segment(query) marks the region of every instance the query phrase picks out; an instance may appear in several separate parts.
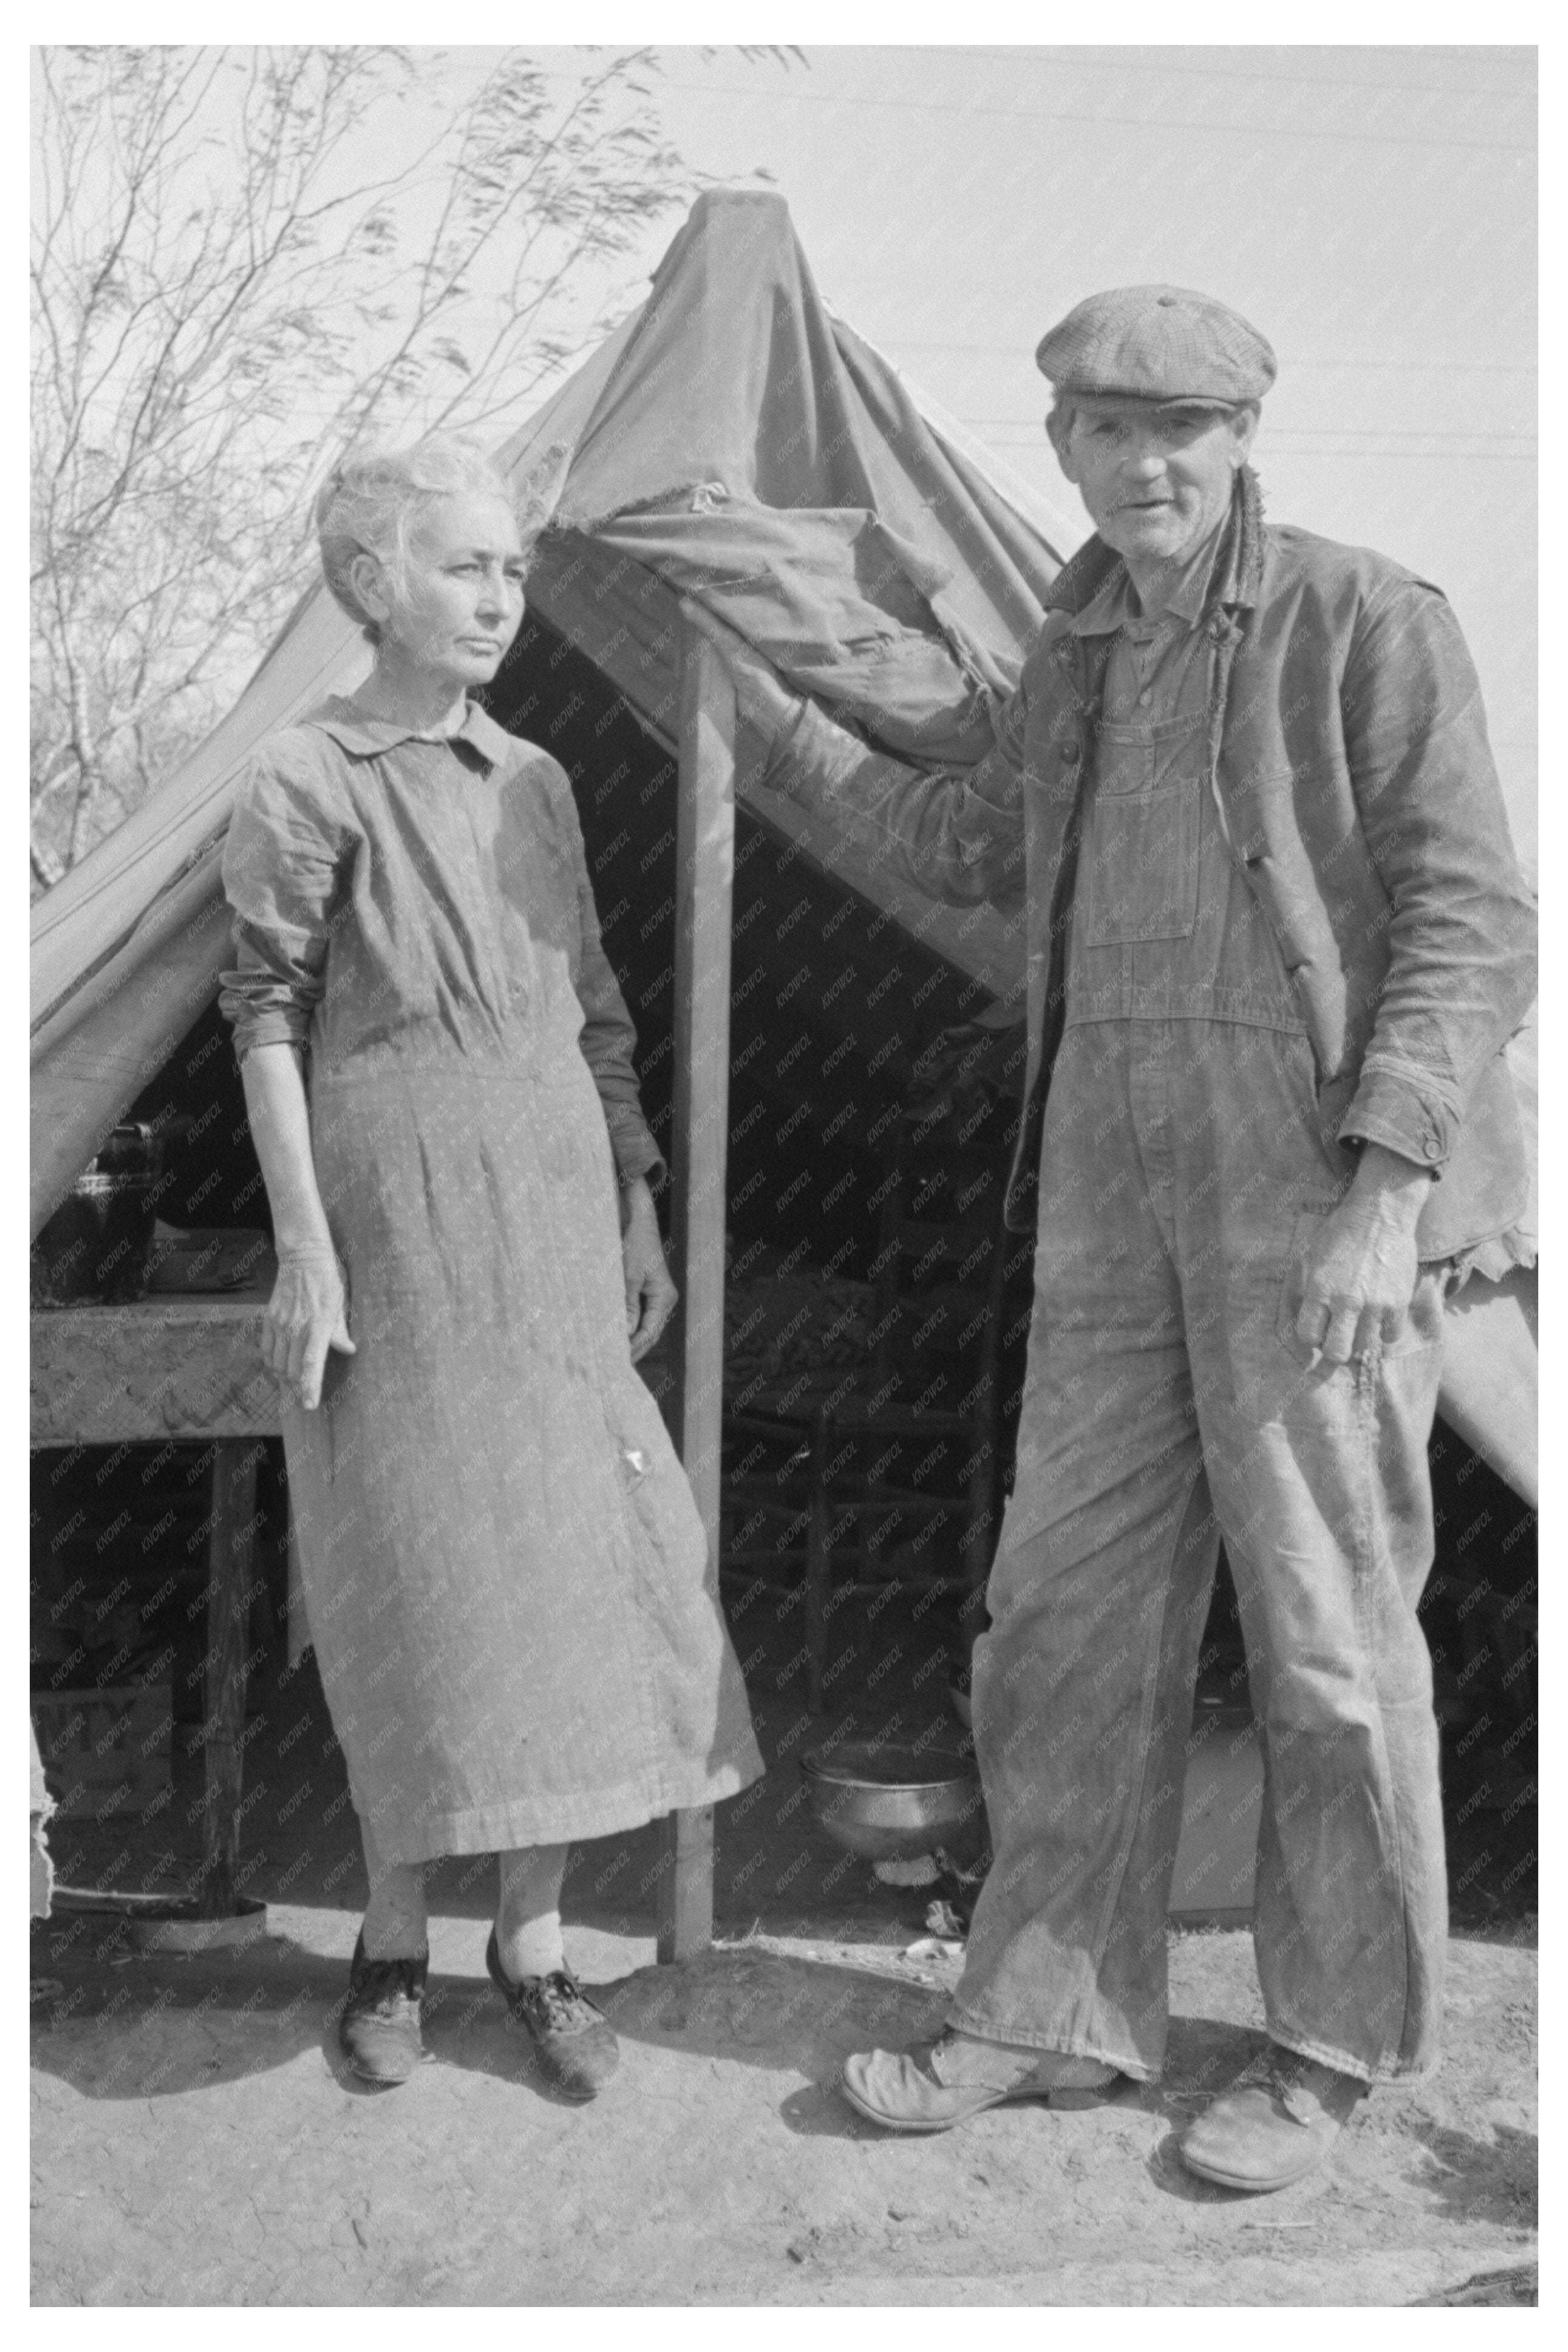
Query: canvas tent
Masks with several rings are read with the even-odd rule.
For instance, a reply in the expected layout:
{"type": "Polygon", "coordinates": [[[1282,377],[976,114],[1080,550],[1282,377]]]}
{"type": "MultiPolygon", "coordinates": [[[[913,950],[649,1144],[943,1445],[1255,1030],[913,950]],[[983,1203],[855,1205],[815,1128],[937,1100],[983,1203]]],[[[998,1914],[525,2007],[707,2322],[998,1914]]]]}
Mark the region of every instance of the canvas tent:
{"type": "MultiPolygon", "coordinates": [[[[665,747],[708,761],[708,814],[719,824],[723,791],[721,682],[694,652],[689,614],[709,611],[747,637],[788,679],[888,750],[926,761],[972,765],[992,745],[990,710],[1016,677],[1051,578],[1088,528],[1064,499],[1059,510],[1016,481],[826,306],[778,197],[718,191],[701,197],[658,269],[647,301],[500,451],[542,520],[529,603],[665,747]]],[[[211,999],[230,946],[217,870],[232,795],[253,746],[330,692],[352,688],[368,658],[353,626],[319,589],[306,597],[230,713],[179,772],[36,907],[33,917],[32,1231],[211,999]]],[[[775,794],[741,780],[741,791],[772,831],[975,983],[989,1021],[1021,1015],[1022,939],[994,910],[944,908],[775,794]]],[[[1462,1437],[1533,1500],[1533,1276],[1517,1275],[1502,1289],[1472,1283],[1453,1319],[1444,1409],[1462,1437]]],[[[687,1027],[677,1061],[700,1049],[687,1027]]]]}

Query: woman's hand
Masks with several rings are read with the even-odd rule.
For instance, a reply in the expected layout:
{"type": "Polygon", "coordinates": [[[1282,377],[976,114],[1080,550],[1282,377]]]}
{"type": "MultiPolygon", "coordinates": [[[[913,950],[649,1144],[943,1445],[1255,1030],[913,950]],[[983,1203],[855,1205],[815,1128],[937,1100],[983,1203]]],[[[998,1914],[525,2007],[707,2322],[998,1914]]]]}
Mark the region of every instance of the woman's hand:
{"type": "Polygon", "coordinates": [[[327,1247],[281,1251],[277,1279],[262,1323],[262,1356],[267,1368],[289,1385],[306,1412],[319,1406],[329,1349],[347,1354],[357,1352],[347,1326],[345,1285],[336,1253],[327,1247]]]}
{"type": "Polygon", "coordinates": [[[626,1322],[632,1362],[637,1362],[658,1343],[678,1302],[679,1295],[666,1263],[654,1202],[646,1178],[637,1177],[622,1188],[620,1198],[626,1322]]]}
{"type": "Polygon", "coordinates": [[[306,1411],[319,1405],[327,1351],[356,1352],[347,1329],[345,1286],[318,1187],[312,1153],[308,1108],[299,1053],[288,1043],[275,1042],[248,1050],[240,1067],[250,1124],[272,1213],[279,1270],[262,1325],[262,1354],[268,1369],[292,1390],[306,1411]]]}

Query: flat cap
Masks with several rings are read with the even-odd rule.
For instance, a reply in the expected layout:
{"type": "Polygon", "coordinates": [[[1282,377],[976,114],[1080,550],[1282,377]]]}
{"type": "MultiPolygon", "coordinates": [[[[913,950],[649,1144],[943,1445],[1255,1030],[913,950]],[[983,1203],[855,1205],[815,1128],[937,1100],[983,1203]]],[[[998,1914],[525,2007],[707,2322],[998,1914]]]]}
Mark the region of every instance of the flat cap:
{"type": "Polygon", "coordinates": [[[1045,335],[1036,352],[1037,363],[1059,394],[1099,395],[1229,405],[1259,399],[1276,378],[1277,362],[1269,343],[1245,318],[1210,296],[1165,284],[1118,288],[1085,299],[1045,335]]]}

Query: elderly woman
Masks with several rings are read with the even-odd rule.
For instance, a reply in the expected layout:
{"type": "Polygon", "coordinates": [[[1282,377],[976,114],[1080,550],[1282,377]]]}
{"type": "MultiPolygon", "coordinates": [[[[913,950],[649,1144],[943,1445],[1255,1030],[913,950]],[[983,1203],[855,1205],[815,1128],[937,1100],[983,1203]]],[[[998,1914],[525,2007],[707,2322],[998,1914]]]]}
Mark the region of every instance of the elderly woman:
{"type": "Polygon", "coordinates": [[[340,2031],[351,2063],[372,2082],[402,2082],[423,2053],[418,2014],[428,1959],[422,1864],[443,1853],[499,1853],[499,1903],[485,1960],[557,2090],[591,2098],[616,2064],[615,2034],[565,1965],[558,1904],[568,1845],[736,1793],[762,1770],[698,1513],[636,1360],[654,1343],[675,1303],[647,1180],[662,1164],[637,1103],[631,1023],[602,948],[571,787],[552,758],[502,730],[471,697],[495,677],[523,614],[524,552],[507,481],[468,443],[433,436],[407,453],[356,458],[331,478],[315,514],[327,585],[375,647],[366,683],[268,740],[239,792],[223,866],[239,955],[224,990],[274,1223],[279,1273],[263,1326],[266,1360],[285,1387],[285,1446],[310,1633],[360,1822],[371,1891],[340,2031]]]}

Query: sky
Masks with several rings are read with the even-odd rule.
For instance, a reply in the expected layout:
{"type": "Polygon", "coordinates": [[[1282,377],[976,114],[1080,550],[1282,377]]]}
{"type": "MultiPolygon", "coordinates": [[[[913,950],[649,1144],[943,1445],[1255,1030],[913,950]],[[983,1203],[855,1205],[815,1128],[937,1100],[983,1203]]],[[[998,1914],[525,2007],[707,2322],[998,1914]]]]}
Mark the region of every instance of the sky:
{"type": "Polygon", "coordinates": [[[1477,661],[1521,853],[1534,857],[1536,686],[1535,73],[1531,50],[1497,47],[1146,47],[836,48],[807,46],[804,65],[666,49],[658,85],[665,122],[689,163],[726,182],[765,169],[787,201],[821,290],[851,322],[1034,485],[1069,501],[1041,428],[1048,394],[1031,356],[1044,330],[1085,294],[1118,283],[1163,280],[1215,293],[1263,329],[1280,360],[1256,451],[1269,517],[1381,550],[1441,587],[1454,604],[1477,661]]]}
{"type": "MultiPolygon", "coordinates": [[[[1114,284],[1163,280],[1219,295],[1263,330],[1280,360],[1255,454],[1270,517],[1389,553],[1448,594],[1475,655],[1521,856],[1536,857],[1536,52],[1506,46],[805,46],[797,54],[663,47],[652,85],[664,125],[689,166],[720,184],[772,184],[786,200],[821,291],[851,323],[1052,503],[1081,517],[1042,431],[1048,394],[1031,356],[1044,330],[1085,295],[1114,284]]],[[[443,52],[437,82],[455,90],[480,80],[498,51],[473,47],[443,52]]],[[[623,277],[631,301],[668,241],[668,223],[623,277]]],[[[583,51],[533,50],[565,82],[581,68],[583,51]]]]}
{"type": "MultiPolygon", "coordinates": [[[[649,86],[668,135],[692,170],[721,184],[771,184],[786,199],[819,287],[842,315],[1058,509],[1080,515],[1042,432],[1048,391],[1031,359],[1040,334],[1079,299],[1105,286],[1157,279],[1201,288],[1234,304],[1269,336],[1280,361],[1255,454],[1270,517],[1382,550],[1445,590],[1475,654],[1521,853],[1534,863],[1536,782],[1535,51],[1522,47],[877,47],[806,44],[798,54],[663,47],[649,86]]],[[[428,124],[484,78],[501,51],[479,46],[414,51],[428,124]]],[[[418,146],[419,107],[368,122],[342,167],[374,166],[418,146]]],[[[674,230],[667,219],[613,277],[631,308],[674,230]]],[[[566,94],[589,59],[583,49],[530,48],[566,94]]],[[[589,317],[606,289],[601,272],[579,271],[571,306],[589,317]]]]}

